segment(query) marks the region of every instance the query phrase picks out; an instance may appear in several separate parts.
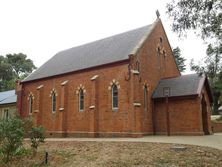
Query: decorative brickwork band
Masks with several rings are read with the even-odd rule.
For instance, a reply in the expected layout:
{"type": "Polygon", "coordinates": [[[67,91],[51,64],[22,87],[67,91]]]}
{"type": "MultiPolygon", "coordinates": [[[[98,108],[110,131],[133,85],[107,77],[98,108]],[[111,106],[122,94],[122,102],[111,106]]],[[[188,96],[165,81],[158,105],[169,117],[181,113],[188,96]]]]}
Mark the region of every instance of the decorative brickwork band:
{"type": "Polygon", "coordinates": [[[116,85],[118,89],[120,89],[120,85],[119,82],[114,79],[110,82],[110,83],[108,87],[108,90],[111,90],[113,85],[116,85]]]}
{"type": "Polygon", "coordinates": [[[80,90],[83,90],[84,95],[86,92],[86,91],[85,87],[81,84],[77,87],[76,94],[79,94],[80,90]]]}

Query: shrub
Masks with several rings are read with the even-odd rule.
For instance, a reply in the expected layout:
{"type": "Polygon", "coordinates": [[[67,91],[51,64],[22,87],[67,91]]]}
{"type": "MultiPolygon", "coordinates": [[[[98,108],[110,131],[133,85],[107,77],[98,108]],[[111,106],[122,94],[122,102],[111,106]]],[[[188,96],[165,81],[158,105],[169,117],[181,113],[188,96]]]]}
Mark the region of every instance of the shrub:
{"type": "Polygon", "coordinates": [[[29,137],[29,133],[31,132],[33,125],[33,119],[30,115],[29,117],[25,117],[27,118],[22,119],[24,131],[25,133],[24,132],[25,136],[25,137],[29,137]]]}
{"type": "Polygon", "coordinates": [[[45,138],[44,133],[45,130],[44,129],[42,126],[37,126],[39,127],[33,127],[31,130],[31,131],[29,135],[31,142],[31,147],[33,148],[34,154],[34,156],[37,151],[37,149],[40,143],[43,143],[45,138]]]}
{"type": "Polygon", "coordinates": [[[14,155],[18,156],[22,156],[27,155],[30,153],[30,149],[26,148],[23,146],[22,146],[18,148],[14,154],[14,155]]]}
{"type": "Polygon", "coordinates": [[[6,120],[7,119],[0,120],[0,147],[1,153],[3,157],[4,162],[8,163],[11,159],[14,154],[15,156],[16,151],[22,146],[22,143],[24,135],[24,130],[22,122],[18,117],[11,117],[6,120]]]}

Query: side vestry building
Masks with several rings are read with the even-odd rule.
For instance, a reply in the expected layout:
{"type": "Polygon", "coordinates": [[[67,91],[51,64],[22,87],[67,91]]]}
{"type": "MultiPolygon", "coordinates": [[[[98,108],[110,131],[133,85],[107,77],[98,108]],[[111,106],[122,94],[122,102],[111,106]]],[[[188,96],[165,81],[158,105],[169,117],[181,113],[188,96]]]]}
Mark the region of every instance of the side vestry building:
{"type": "Polygon", "coordinates": [[[153,24],[123,33],[80,46],[59,52],[37,70],[21,82],[17,82],[17,105],[21,116],[24,117],[32,116],[35,125],[43,125],[46,129],[47,135],[52,137],[59,136],[63,137],[76,136],[97,137],[126,136],[137,137],[145,135],[159,134],[178,135],[196,135],[211,134],[210,118],[212,99],[211,91],[206,76],[194,74],[181,76],[176,64],[169,42],[160,19],[157,19],[153,24]]]}

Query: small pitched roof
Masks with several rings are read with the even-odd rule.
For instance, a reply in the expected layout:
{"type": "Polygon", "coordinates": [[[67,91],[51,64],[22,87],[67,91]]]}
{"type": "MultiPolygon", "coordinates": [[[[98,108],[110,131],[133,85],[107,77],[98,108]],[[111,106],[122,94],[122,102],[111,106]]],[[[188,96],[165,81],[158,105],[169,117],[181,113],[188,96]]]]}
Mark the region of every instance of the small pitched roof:
{"type": "Polygon", "coordinates": [[[17,99],[17,95],[15,94],[15,90],[12,90],[8,91],[0,92],[0,105],[8,104],[15,103],[16,103],[17,99]]]}
{"type": "Polygon", "coordinates": [[[146,39],[153,29],[158,21],[157,19],[153,24],[136,29],[123,33],[93,42],[62,51],[58,53],[38,69],[21,82],[25,82],[39,79],[63,74],[76,71],[107,64],[121,61],[129,59],[129,55],[134,53],[146,39]]]}
{"type": "Polygon", "coordinates": [[[163,98],[165,97],[164,93],[164,89],[169,89],[169,97],[177,97],[186,96],[199,95],[204,85],[205,84],[206,84],[209,97],[211,102],[212,102],[213,98],[211,92],[207,78],[205,75],[194,74],[190,74],[188,75],[184,75],[174,78],[163,79],[161,80],[160,81],[154,92],[152,96],[152,98],[163,98]]]}

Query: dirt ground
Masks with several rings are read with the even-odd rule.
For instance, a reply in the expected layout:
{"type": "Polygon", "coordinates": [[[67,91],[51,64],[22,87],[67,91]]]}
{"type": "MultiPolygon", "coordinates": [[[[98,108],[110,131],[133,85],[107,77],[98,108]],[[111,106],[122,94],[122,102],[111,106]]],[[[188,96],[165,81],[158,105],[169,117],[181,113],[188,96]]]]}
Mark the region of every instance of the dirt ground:
{"type": "MultiPolygon", "coordinates": [[[[35,157],[29,151],[27,154],[13,160],[8,166],[13,167],[28,167],[35,166],[33,167],[41,166],[64,167],[153,167],[176,167],[187,166],[191,167],[208,166],[216,167],[222,166],[222,151],[206,147],[193,146],[189,145],[167,144],[153,143],[131,142],[85,142],[71,141],[61,142],[51,141],[45,143],[41,145],[35,157]],[[48,165],[43,165],[45,151],[47,151],[49,156],[48,159],[48,165]]],[[[0,166],[6,166],[1,163],[0,162],[0,166]]]]}

